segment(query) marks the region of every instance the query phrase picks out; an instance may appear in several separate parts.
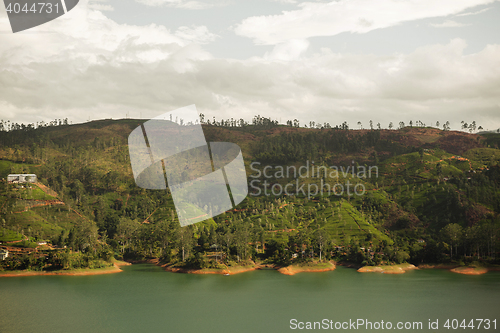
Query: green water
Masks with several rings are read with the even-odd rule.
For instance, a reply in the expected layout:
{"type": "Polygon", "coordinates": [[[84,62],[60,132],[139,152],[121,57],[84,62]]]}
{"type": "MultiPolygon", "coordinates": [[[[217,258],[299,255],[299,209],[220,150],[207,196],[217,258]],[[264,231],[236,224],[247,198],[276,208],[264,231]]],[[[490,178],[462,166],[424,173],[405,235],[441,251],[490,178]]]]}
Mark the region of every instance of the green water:
{"type": "MultiPolygon", "coordinates": [[[[469,319],[481,318],[498,319],[496,332],[500,331],[500,273],[494,272],[479,276],[465,276],[442,270],[429,270],[413,271],[402,275],[364,274],[340,266],[336,271],[321,273],[304,273],[286,277],[274,271],[257,271],[231,276],[178,274],[165,272],[159,267],[144,264],[125,267],[123,273],[97,276],[44,276],[0,278],[0,333],[16,332],[198,332],[283,332],[300,331],[290,329],[290,319],[313,322],[327,319],[340,322],[361,319],[366,319],[373,322],[388,321],[392,323],[421,321],[423,325],[421,332],[477,332],[488,331],[483,329],[446,329],[441,326],[446,319],[469,319]],[[440,330],[428,330],[428,320],[439,320],[440,330]]],[[[360,327],[358,331],[382,331],[360,327]]],[[[493,326],[488,332],[495,332],[493,326]]]]}

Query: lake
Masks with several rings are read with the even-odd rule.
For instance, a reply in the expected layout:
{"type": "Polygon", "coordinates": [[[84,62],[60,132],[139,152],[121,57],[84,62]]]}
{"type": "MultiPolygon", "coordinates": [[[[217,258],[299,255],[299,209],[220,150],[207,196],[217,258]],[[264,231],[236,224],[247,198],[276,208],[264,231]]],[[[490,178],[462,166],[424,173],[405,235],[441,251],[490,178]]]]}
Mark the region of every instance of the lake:
{"type": "Polygon", "coordinates": [[[179,274],[166,272],[154,265],[142,264],[123,267],[124,273],[89,276],[43,276],[0,278],[0,333],[45,332],[107,332],[283,332],[298,331],[309,322],[320,322],[325,318],[334,330],[359,319],[369,321],[374,329],[360,325],[358,331],[373,332],[377,324],[394,325],[401,321],[403,327],[417,321],[423,324],[422,332],[446,332],[455,331],[478,332],[494,332],[500,330],[500,272],[492,272],[479,276],[458,275],[444,270],[418,270],[399,275],[372,273],[358,273],[353,269],[338,267],[335,271],[320,273],[303,273],[292,276],[286,276],[271,270],[255,271],[232,276],[179,274]],[[496,331],[491,321],[491,330],[477,329],[478,321],[473,322],[475,328],[447,329],[443,327],[447,319],[457,319],[458,324],[465,318],[468,326],[472,319],[496,319],[496,331]],[[439,329],[428,330],[429,320],[438,321],[439,329]]]}

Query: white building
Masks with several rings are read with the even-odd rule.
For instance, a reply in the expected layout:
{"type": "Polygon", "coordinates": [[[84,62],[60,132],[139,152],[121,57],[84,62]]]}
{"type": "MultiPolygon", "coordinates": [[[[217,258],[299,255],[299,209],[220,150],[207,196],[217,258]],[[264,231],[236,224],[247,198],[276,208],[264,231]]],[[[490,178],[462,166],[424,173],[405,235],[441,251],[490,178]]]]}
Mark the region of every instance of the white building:
{"type": "Polygon", "coordinates": [[[0,258],[1,260],[5,260],[9,255],[9,252],[7,250],[1,249],[0,250],[0,258]]]}
{"type": "Polygon", "coordinates": [[[9,174],[7,177],[7,181],[10,183],[35,183],[37,180],[37,176],[34,174],[9,174]]]}

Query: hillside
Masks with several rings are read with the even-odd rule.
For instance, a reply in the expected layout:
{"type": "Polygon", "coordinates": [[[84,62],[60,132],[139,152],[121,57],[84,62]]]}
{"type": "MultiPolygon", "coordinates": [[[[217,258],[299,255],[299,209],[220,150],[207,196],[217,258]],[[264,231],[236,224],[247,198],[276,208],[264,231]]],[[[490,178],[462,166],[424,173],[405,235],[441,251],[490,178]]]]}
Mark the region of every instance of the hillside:
{"type": "Polygon", "coordinates": [[[397,130],[349,130],[341,127],[315,129],[278,125],[261,119],[252,125],[236,126],[232,124],[202,125],[208,142],[224,141],[237,143],[242,149],[250,181],[255,180],[247,198],[235,209],[208,221],[180,229],[169,191],[145,190],[137,187],[132,177],[127,144],[128,134],[144,120],[102,120],[81,124],[26,128],[0,133],[0,179],[11,173],[36,173],[40,182],[28,188],[3,182],[0,197],[0,219],[3,225],[0,242],[23,241],[23,246],[36,247],[36,242],[47,241],[54,248],[66,248],[84,252],[90,248],[107,248],[118,258],[154,258],[201,267],[211,267],[242,260],[266,260],[277,263],[288,263],[292,260],[308,260],[320,255],[367,264],[386,262],[434,262],[483,258],[494,263],[498,250],[500,199],[498,134],[481,135],[419,127],[407,127],[397,130]],[[272,189],[281,189],[297,180],[295,175],[281,175],[278,170],[306,165],[311,165],[299,182],[309,189],[322,183],[326,196],[316,193],[302,194],[296,184],[289,187],[295,195],[272,195],[272,189]],[[327,189],[348,182],[365,190],[361,195],[336,195],[327,189]],[[267,178],[263,173],[266,164],[272,172],[267,178]],[[373,174],[363,176],[363,171],[371,170],[373,174]]]}

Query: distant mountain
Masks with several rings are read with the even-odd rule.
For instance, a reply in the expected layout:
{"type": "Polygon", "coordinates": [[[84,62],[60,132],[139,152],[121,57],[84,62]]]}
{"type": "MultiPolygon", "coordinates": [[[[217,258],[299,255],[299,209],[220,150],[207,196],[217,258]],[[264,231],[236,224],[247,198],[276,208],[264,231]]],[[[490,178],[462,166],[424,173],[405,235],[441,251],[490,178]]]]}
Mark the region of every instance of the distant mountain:
{"type": "Polygon", "coordinates": [[[477,134],[482,135],[482,134],[495,133],[500,133],[500,127],[499,129],[486,131],[482,131],[477,133],[477,134]]]}

